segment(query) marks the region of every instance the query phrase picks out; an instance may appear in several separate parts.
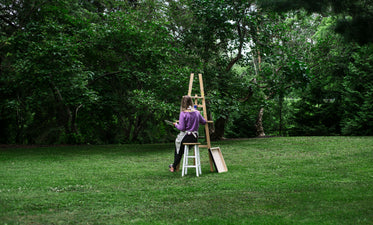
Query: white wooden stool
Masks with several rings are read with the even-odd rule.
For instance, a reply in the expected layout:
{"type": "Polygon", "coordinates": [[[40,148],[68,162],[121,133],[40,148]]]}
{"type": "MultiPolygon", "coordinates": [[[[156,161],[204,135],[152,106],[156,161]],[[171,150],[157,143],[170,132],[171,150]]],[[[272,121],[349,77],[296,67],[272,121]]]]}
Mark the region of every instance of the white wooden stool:
{"type": "Polygon", "coordinates": [[[184,154],[182,172],[182,176],[186,175],[187,173],[188,168],[195,168],[196,170],[196,174],[197,178],[202,172],[201,171],[201,167],[199,149],[199,145],[202,143],[183,143],[185,147],[184,148],[184,154]],[[194,146],[194,155],[189,155],[189,146],[194,146]],[[194,159],[194,163],[193,165],[189,165],[188,159],[194,159]]]}

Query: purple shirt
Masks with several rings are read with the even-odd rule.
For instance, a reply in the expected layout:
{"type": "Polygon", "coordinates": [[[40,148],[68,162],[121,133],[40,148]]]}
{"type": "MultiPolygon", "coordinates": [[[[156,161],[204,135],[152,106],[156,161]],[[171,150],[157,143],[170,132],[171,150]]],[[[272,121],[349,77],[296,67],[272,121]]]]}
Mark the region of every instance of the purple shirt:
{"type": "Polygon", "coordinates": [[[180,113],[179,119],[179,123],[174,125],[176,128],[181,131],[198,131],[199,125],[200,123],[204,125],[205,123],[206,125],[206,120],[202,117],[201,113],[198,111],[184,112],[184,111],[180,113]]]}

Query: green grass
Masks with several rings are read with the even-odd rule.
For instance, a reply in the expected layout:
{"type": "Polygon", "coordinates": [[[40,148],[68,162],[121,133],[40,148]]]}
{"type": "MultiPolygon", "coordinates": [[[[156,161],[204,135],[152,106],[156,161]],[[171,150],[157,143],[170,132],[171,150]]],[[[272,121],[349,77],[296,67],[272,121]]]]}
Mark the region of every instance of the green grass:
{"type": "Polygon", "coordinates": [[[0,149],[0,224],[187,224],[363,224],[373,224],[373,137],[290,137],[241,140],[213,143],[213,147],[220,146],[228,169],[227,173],[210,172],[207,150],[201,149],[202,175],[196,178],[193,170],[185,177],[181,177],[181,173],[168,173],[168,165],[173,159],[173,144],[94,146],[76,146],[0,149]]]}

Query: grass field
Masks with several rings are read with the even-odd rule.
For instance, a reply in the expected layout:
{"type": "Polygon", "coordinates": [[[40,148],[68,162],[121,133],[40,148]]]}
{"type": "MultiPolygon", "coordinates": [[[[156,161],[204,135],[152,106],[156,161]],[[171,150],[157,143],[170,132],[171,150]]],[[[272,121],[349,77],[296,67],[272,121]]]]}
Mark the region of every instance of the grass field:
{"type": "Polygon", "coordinates": [[[173,158],[173,144],[90,146],[42,147],[34,148],[0,148],[0,224],[203,224],[369,224],[373,224],[373,137],[292,137],[288,138],[269,138],[215,142],[212,146],[220,146],[229,172],[222,173],[210,172],[207,150],[201,149],[202,175],[196,178],[193,170],[185,177],[181,177],[181,173],[170,173],[167,169],[173,158]]]}

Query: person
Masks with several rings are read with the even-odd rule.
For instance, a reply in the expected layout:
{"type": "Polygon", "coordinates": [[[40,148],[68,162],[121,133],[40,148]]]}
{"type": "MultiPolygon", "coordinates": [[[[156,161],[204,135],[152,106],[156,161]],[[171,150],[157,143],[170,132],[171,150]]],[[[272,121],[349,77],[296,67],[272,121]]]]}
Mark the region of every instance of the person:
{"type": "Polygon", "coordinates": [[[179,122],[173,124],[180,132],[177,137],[175,143],[174,162],[169,165],[169,171],[174,172],[179,164],[184,153],[184,147],[183,143],[193,143],[197,142],[199,125],[202,124],[206,124],[206,120],[204,119],[199,111],[193,108],[193,102],[190,96],[187,95],[182,97],[179,118],[179,122]]]}

